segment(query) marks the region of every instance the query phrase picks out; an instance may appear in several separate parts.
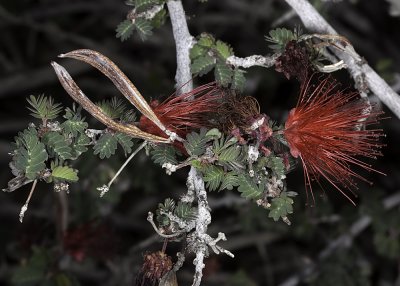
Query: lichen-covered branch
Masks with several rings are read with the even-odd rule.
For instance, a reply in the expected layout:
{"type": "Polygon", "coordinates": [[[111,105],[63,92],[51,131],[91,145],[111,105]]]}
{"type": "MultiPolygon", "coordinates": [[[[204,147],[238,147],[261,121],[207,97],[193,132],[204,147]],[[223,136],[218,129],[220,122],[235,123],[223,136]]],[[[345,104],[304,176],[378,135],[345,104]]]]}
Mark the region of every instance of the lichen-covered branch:
{"type": "Polygon", "coordinates": [[[194,280],[192,285],[196,286],[200,285],[202,278],[202,272],[205,266],[204,259],[209,255],[208,248],[209,246],[217,255],[221,252],[233,257],[233,254],[226,250],[216,245],[217,242],[221,240],[226,240],[224,233],[219,233],[216,239],[211,238],[207,233],[208,226],[211,222],[210,208],[207,199],[207,193],[205,189],[203,178],[193,166],[190,170],[187,181],[188,188],[194,192],[198,200],[198,212],[197,214],[195,231],[188,236],[188,247],[189,251],[194,252],[196,256],[193,262],[195,266],[195,271],[194,280]]]}
{"type": "Polygon", "coordinates": [[[243,58],[238,57],[234,56],[230,56],[227,60],[227,63],[236,67],[240,67],[247,68],[255,66],[259,66],[267,68],[271,67],[275,64],[275,60],[281,55],[279,54],[274,54],[270,56],[268,56],[254,55],[243,58]]]}
{"type": "Polygon", "coordinates": [[[191,62],[190,61],[189,53],[194,41],[193,37],[190,35],[187,24],[185,12],[182,5],[181,1],[170,0],[167,3],[169,14],[171,21],[176,47],[177,65],[177,69],[175,79],[176,83],[176,87],[179,89],[177,93],[185,93],[190,91],[193,89],[192,78],[190,67],[191,62]]]}
{"type": "MultiPolygon", "coordinates": [[[[187,180],[187,184],[188,190],[187,194],[183,199],[188,202],[196,198],[198,202],[198,211],[195,223],[195,231],[189,234],[188,241],[188,249],[196,254],[196,256],[193,262],[195,266],[195,271],[194,280],[192,285],[196,286],[200,285],[202,278],[202,271],[205,266],[204,262],[204,258],[208,256],[208,247],[211,247],[215,253],[222,252],[233,257],[234,255],[215,244],[222,239],[226,240],[225,235],[221,234],[217,239],[212,239],[207,233],[208,226],[211,222],[211,217],[210,210],[207,199],[207,195],[202,177],[194,167],[191,167],[187,180]]],[[[188,30],[185,13],[181,1],[169,0],[167,4],[171,20],[176,47],[177,61],[177,70],[175,79],[179,93],[188,92],[193,90],[190,58],[189,53],[194,41],[188,30]]],[[[173,219],[173,217],[168,218],[173,219]]]]}
{"type": "Polygon", "coordinates": [[[160,4],[162,5],[156,5],[152,7],[152,8],[141,13],[137,14],[136,8],[131,11],[128,15],[128,18],[132,20],[133,22],[135,19],[136,18],[140,18],[142,17],[146,19],[146,20],[150,20],[154,18],[157,14],[159,12],[163,9],[164,5],[165,4],[160,4]]]}
{"type": "MultiPolygon", "coordinates": [[[[400,119],[400,97],[364,60],[358,60],[362,58],[356,53],[352,55],[334,48],[332,52],[347,65],[348,70],[355,81],[357,87],[363,92],[364,84],[368,88],[400,119]]],[[[327,34],[337,34],[333,27],[329,24],[307,0],[285,0],[296,12],[302,21],[305,27],[311,31],[327,34]]]]}

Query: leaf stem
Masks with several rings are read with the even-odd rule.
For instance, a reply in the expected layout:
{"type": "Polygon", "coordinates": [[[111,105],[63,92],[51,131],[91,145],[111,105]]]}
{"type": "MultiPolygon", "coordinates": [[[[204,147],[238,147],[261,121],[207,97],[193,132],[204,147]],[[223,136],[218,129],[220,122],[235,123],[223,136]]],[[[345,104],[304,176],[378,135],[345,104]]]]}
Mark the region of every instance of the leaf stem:
{"type": "Polygon", "coordinates": [[[107,185],[104,185],[101,187],[96,188],[101,191],[100,196],[101,197],[103,197],[105,193],[107,193],[109,190],[111,186],[114,181],[120,174],[123,170],[136,154],[146,146],[148,142],[146,141],[144,141],[129,157],[120,168],[114,176],[109,182],[107,185]]]}
{"type": "Polygon", "coordinates": [[[27,199],[25,203],[21,208],[20,214],[19,216],[19,220],[22,224],[25,213],[28,209],[28,207],[29,203],[34,191],[37,184],[37,180],[38,179],[34,180],[29,194],[27,199]]]}

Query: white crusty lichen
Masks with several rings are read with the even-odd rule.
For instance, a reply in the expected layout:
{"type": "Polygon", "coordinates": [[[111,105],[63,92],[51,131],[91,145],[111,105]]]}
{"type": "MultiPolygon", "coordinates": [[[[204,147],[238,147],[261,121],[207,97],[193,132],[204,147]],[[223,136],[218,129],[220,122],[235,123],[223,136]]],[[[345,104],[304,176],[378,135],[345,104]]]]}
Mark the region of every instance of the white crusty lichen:
{"type": "Polygon", "coordinates": [[[166,174],[170,175],[176,171],[177,169],[177,165],[175,165],[171,163],[167,162],[166,164],[165,162],[162,166],[163,170],[165,167],[166,171],[166,174]]]}
{"type": "Polygon", "coordinates": [[[256,162],[259,156],[259,151],[257,147],[255,146],[250,145],[248,151],[248,161],[251,163],[256,162]]]}

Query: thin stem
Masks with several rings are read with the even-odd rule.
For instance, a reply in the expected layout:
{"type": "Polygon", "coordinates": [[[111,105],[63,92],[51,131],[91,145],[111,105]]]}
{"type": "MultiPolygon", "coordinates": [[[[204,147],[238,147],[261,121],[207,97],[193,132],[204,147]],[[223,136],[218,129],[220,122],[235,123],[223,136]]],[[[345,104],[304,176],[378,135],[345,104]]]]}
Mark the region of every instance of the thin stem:
{"type": "Polygon", "coordinates": [[[144,141],[130,156],[124,163],[120,168],[115,175],[110,181],[108,184],[108,186],[109,188],[114,181],[119,175],[126,166],[137,153],[147,145],[147,141],[144,141]]]}
{"type": "Polygon", "coordinates": [[[155,224],[153,218],[153,213],[149,212],[148,215],[147,220],[149,221],[153,228],[159,236],[160,236],[167,239],[168,238],[174,238],[183,234],[185,232],[176,232],[172,234],[164,234],[160,232],[160,231],[155,224]]]}
{"type": "Polygon", "coordinates": [[[24,205],[22,206],[19,217],[19,220],[22,224],[25,213],[28,209],[28,207],[29,203],[34,191],[37,184],[37,180],[38,179],[34,180],[29,194],[27,199],[24,205]]]}
{"type": "Polygon", "coordinates": [[[104,185],[101,187],[96,188],[101,191],[100,196],[101,197],[103,197],[109,190],[111,186],[114,181],[120,174],[127,165],[137,153],[141,150],[147,145],[147,141],[144,141],[129,157],[120,168],[114,176],[109,182],[107,185],[104,185]]]}

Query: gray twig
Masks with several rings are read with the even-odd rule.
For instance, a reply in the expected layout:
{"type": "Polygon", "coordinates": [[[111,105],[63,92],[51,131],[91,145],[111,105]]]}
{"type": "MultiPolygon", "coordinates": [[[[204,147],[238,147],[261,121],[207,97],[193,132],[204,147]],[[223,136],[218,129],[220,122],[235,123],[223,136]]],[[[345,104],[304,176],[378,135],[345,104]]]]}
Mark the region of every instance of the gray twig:
{"type": "Polygon", "coordinates": [[[175,79],[176,83],[176,87],[179,89],[177,93],[185,93],[190,91],[193,89],[192,78],[190,67],[190,60],[189,53],[194,41],[193,37],[190,35],[187,24],[186,19],[185,12],[182,5],[181,1],[170,0],[167,3],[169,14],[171,21],[176,47],[177,65],[177,69],[175,79]]]}

